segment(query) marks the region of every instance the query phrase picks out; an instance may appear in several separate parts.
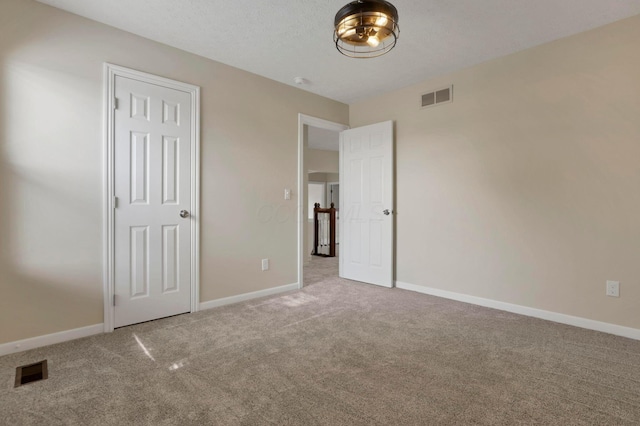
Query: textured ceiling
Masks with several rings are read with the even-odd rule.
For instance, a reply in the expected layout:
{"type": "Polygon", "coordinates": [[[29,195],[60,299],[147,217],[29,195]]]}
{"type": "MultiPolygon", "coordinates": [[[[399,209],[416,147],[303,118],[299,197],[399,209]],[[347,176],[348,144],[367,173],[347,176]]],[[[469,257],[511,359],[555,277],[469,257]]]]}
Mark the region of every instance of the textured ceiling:
{"type": "Polygon", "coordinates": [[[295,85],[293,79],[300,75],[311,83],[300,88],[347,103],[389,91],[449,72],[599,26],[640,13],[640,0],[391,0],[399,12],[400,37],[396,48],[386,55],[373,59],[351,59],[338,54],[332,40],[332,27],[335,14],[349,0],[279,0],[259,1],[251,0],[38,0],[45,3],[77,14],[286,84],[295,85]]]}

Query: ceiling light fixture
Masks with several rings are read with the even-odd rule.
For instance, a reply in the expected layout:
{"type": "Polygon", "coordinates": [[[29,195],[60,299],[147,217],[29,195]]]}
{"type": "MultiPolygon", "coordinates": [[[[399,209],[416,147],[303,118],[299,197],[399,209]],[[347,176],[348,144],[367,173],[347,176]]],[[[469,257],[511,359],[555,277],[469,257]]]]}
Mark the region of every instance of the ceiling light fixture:
{"type": "Polygon", "coordinates": [[[396,44],[400,32],[398,24],[398,13],[396,8],[390,3],[384,0],[356,0],[342,7],[335,16],[334,25],[334,41],[338,50],[345,56],[357,58],[371,58],[383,55],[391,50],[396,44]]]}

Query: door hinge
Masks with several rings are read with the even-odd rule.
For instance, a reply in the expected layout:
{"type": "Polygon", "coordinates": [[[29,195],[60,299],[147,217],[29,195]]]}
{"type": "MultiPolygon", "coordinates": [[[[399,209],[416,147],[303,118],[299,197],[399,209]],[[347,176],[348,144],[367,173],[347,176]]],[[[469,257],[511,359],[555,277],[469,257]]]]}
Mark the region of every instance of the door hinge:
{"type": "Polygon", "coordinates": [[[116,296],[114,293],[112,302],[114,307],[116,306],[116,296]]]}
{"type": "Polygon", "coordinates": [[[115,196],[113,196],[112,205],[113,203],[113,208],[116,209],[117,207],[118,202],[118,198],[115,196]]]}
{"type": "Polygon", "coordinates": [[[113,103],[113,109],[116,110],[118,109],[118,98],[114,98],[113,103]]]}

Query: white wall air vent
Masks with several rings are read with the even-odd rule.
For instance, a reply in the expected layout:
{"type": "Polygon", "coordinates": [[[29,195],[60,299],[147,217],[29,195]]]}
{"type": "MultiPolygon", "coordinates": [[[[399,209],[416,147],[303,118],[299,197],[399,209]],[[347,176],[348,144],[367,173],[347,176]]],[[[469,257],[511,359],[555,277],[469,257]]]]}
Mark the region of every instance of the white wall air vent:
{"type": "Polygon", "coordinates": [[[421,99],[421,107],[424,108],[429,107],[440,104],[452,102],[453,98],[453,84],[451,86],[433,91],[428,93],[422,94],[421,99]]]}

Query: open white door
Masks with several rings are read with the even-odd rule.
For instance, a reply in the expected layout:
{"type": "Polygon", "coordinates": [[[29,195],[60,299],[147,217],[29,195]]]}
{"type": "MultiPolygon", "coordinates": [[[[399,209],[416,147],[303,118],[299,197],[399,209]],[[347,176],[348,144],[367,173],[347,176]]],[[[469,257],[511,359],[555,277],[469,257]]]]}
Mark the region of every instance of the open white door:
{"type": "Polygon", "coordinates": [[[341,221],[340,276],[344,278],[387,287],[393,286],[393,149],[393,121],[389,121],[372,125],[343,131],[340,136],[341,221]]]}

